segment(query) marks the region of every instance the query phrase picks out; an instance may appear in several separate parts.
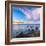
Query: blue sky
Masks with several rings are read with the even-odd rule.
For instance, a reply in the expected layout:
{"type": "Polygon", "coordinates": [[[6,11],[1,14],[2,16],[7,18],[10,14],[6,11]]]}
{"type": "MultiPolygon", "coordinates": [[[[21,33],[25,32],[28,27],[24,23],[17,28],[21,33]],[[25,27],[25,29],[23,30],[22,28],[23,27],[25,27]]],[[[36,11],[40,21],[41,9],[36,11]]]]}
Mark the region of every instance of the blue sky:
{"type": "Polygon", "coordinates": [[[26,7],[23,7],[19,6],[21,7],[13,6],[12,9],[12,18],[14,22],[15,20],[18,21],[27,22],[34,21],[38,20],[36,21],[41,21],[39,19],[40,17],[38,13],[37,15],[39,16],[36,16],[36,15],[35,11],[33,15],[32,11],[37,9],[41,7],[34,7],[30,6],[28,7],[24,6],[26,7]],[[34,18],[32,17],[35,16],[34,18]],[[28,12],[27,13],[27,11],[28,11],[28,12]],[[35,18],[37,19],[34,19],[35,18]]]}

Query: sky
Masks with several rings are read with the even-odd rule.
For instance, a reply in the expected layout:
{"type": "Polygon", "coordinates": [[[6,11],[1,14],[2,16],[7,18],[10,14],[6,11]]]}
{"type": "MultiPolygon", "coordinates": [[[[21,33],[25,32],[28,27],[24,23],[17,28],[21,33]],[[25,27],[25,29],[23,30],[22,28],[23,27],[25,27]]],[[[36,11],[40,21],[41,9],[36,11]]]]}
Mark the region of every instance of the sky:
{"type": "Polygon", "coordinates": [[[29,6],[30,7],[26,6],[12,6],[12,19],[13,23],[18,22],[26,22],[24,23],[28,22],[31,23],[29,22],[34,23],[40,23],[40,12],[39,11],[41,7],[29,6]]]}

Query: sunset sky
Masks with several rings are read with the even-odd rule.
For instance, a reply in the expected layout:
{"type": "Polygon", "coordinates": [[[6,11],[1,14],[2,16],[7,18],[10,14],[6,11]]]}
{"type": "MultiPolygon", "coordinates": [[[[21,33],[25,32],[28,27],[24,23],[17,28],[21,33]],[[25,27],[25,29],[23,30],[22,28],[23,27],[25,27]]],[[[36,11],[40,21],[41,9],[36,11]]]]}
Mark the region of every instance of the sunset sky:
{"type": "Polygon", "coordinates": [[[34,24],[34,23],[39,24],[40,22],[40,11],[39,11],[41,7],[29,6],[30,7],[24,6],[26,7],[20,6],[13,6],[12,9],[12,19],[14,20],[12,20],[15,25],[16,22],[20,22],[29,23],[27,22],[34,24]]]}

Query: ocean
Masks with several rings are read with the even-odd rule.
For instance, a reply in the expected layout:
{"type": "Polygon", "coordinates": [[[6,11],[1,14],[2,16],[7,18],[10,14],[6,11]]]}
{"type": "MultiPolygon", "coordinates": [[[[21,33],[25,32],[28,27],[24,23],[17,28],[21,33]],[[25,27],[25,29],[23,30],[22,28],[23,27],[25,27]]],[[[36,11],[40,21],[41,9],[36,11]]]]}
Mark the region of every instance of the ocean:
{"type": "MultiPolygon", "coordinates": [[[[40,24],[12,24],[11,36],[13,37],[17,37],[15,36],[19,35],[22,31],[24,35],[25,34],[29,33],[28,29],[30,28],[31,29],[30,27],[32,27],[32,30],[33,28],[35,32],[35,28],[38,27],[39,30],[37,31],[40,31],[40,24]]],[[[30,32],[32,32],[31,30],[30,32]]]]}

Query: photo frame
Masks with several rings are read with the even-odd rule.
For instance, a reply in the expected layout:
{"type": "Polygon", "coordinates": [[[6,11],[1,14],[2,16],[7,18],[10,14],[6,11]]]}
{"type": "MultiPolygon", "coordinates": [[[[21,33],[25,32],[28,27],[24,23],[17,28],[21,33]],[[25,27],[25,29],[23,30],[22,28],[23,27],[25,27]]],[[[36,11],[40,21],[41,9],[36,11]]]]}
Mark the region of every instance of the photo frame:
{"type": "Polygon", "coordinates": [[[19,1],[5,1],[5,44],[9,45],[12,44],[20,44],[33,43],[39,43],[42,42],[40,43],[45,42],[45,3],[43,2],[33,2],[19,1]]]}

